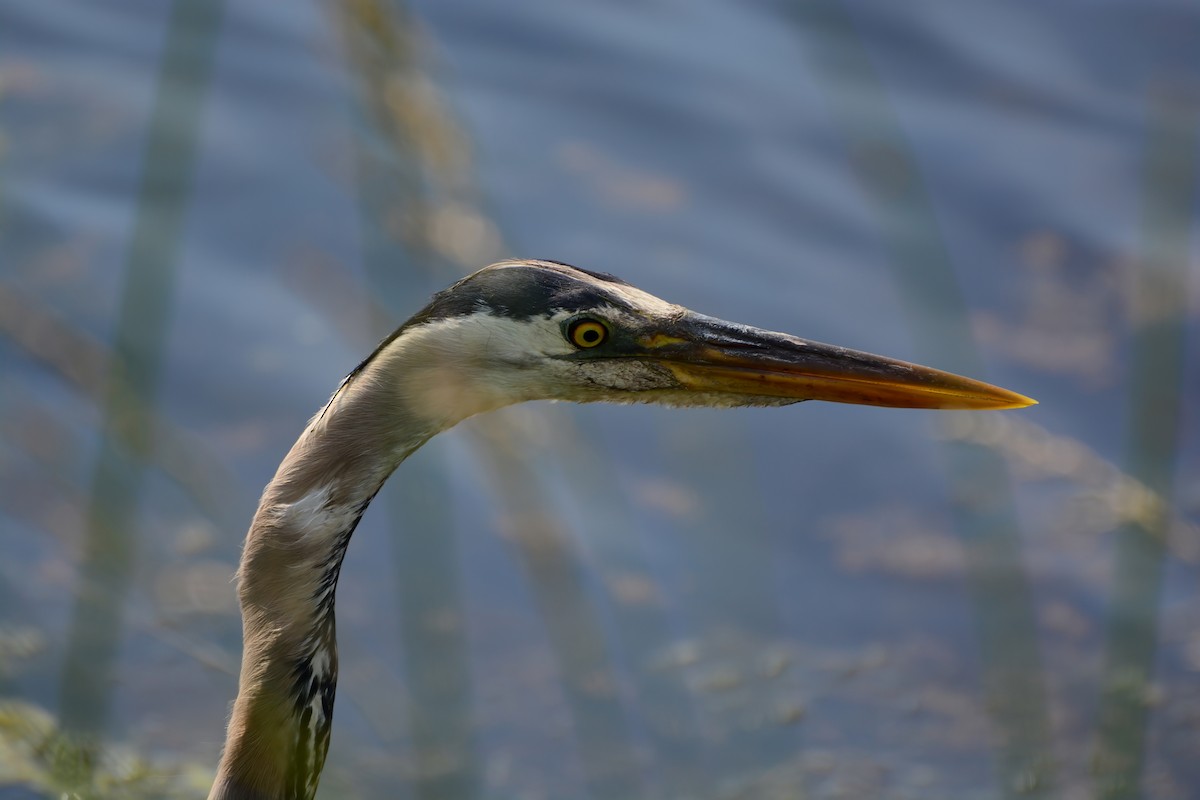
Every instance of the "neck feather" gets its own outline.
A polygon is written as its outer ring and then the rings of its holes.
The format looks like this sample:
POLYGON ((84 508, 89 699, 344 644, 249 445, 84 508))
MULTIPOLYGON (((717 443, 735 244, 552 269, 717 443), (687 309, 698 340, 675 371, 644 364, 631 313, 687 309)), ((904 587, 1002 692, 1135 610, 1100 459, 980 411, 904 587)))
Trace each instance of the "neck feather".
POLYGON ((411 412, 402 368, 397 371, 399 340, 345 383, 297 441, 265 490, 247 537, 238 575, 244 640, 238 696, 233 709, 222 759, 210 800, 308 800, 314 796, 328 746, 337 673, 334 598, 343 555, 357 523, 380 487, 401 461, 447 424, 411 412))

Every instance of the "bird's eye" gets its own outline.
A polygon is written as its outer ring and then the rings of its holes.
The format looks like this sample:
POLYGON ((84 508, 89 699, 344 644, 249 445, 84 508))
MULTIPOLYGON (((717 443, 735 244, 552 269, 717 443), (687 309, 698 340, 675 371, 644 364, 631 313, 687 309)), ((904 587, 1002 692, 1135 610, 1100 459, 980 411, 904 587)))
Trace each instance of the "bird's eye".
POLYGON ((593 348, 603 343, 608 338, 608 329, 600 322, 592 318, 584 317, 571 322, 567 330, 567 338, 574 345, 580 348, 593 348))

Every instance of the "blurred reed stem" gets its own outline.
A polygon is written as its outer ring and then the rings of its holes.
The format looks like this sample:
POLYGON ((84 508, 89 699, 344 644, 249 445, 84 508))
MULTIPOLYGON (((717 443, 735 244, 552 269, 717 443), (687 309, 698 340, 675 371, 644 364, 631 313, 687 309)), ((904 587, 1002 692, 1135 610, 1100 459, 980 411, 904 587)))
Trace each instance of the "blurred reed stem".
MULTIPOLYGON (((138 424, 110 429, 112 435, 121 437, 115 445, 173 480, 203 516, 220 528, 243 523, 231 517, 232 499, 241 490, 226 466, 202 438, 179 426, 153 406, 130 408, 127 416, 138 424)), ((22 292, 0 281, 0 337, 5 337, 83 396, 101 405, 109 394, 110 375, 116 368, 116 360, 110 347, 88 334, 34 295, 22 292)), ((43 429, 53 425, 63 428, 54 434, 62 439, 71 436, 67 426, 48 416, 31 421, 27 415, 14 414, 3 420, 4 437, 33 456, 43 429)), ((26 407, 40 410, 37 397, 25 397, 26 407)), ((65 467, 46 464, 55 472, 65 467)))
POLYGON ((428 462, 428 457, 404 465, 398 482, 387 498, 398 606, 398 634, 403 646, 405 676, 412 702, 408 704, 408 725, 414 749, 412 760, 417 764, 414 795, 422 800, 461 800, 480 796, 482 769, 474 743, 474 699, 466 627, 466 616, 457 557, 458 545, 452 512, 452 498, 442 464, 428 462))
MULTIPOLYGON (((952 263, 941 240, 937 220, 884 87, 844 5, 836 0, 814 0, 790 5, 814 72, 825 89, 830 113, 842 134, 867 196, 872 200, 910 319, 917 351, 942 368, 974 376, 982 372, 952 263)), ((1000 456, 987 448, 963 442, 947 442, 945 454, 956 519, 967 558, 968 576, 981 652, 987 709, 998 732, 1001 791, 1005 797, 1051 797, 1054 780, 1044 682, 1031 595, 1021 561, 1019 532, 1008 474, 1000 456)))
MULTIPOLYGON (((640 789, 641 777, 627 774, 635 757, 619 699, 611 693, 617 682, 594 605, 581 581, 586 572, 567 533, 565 522, 546 507, 539 465, 553 463, 551 458, 533 456, 524 448, 533 447, 533 437, 506 412, 472 422, 468 442, 484 464, 481 471, 488 476, 519 469, 494 488, 506 536, 521 560, 559 670, 591 798, 631 798, 648 796, 640 789), (547 540, 557 552, 551 559, 537 552, 547 540)), ((465 613, 453 547, 452 514, 447 513, 452 496, 439 469, 433 485, 426 482, 430 467, 424 453, 403 464, 397 477, 384 491, 397 495, 386 502, 394 529, 402 645, 405 652, 405 670, 414 708, 409 725, 421 773, 420 752, 447 754, 447 742, 463 742, 455 760, 459 776, 439 775, 432 760, 414 790, 422 797, 480 797, 481 766, 471 748, 466 732, 474 733, 478 722, 474 717, 466 632, 456 617, 465 613), (436 633, 436 641, 429 647, 430 610, 455 623, 436 633), (412 535, 419 539, 445 537, 432 558, 423 545, 403 541, 412 535), (442 699, 455 691, 461 694, 448 705, 442 699), (457 780, 463 794, 447 794, 457 780), (435 505, 429 516, 422 510, 435 505)), ((538 429, 543 434, 550 429, 555 451, 578 452, 584 444, 560 439, 563 430, 539 416, 538 429)), ((370 316, 396 320, 398 313, 372 301, 370 316)), ((391 277, 402 280, 405 273, 392 263, 391 277)), ((416 290, 409 288, 400 293, 410 297, 416 290)), ((313 297, 318 305, 327 297, 313 297)), ((443 768, 450 763, 439 756, 443 768)))
POLYGON ((137 556, 136 513, 145 466, 138 454, 153 448, 153 428, 141 411, 152 407, 164 354, 178 252, 201 129, 200 123, 223 7, 221 0, 176 0, 170 13, 156 97, 149 128, 137 210, 114 333, 113 354, 104 395, 101 443, 93 475, 77 592, 72 614, 60 690, 60 712, 64 730, 95 734, 105 729, 123 624, 123 608, 137 556))
POLYGON ((495 501, 502 511, 503 531, 520 556, 561 674, 561 688, 570 710, 589 797, 595 800, 621 800, 645 797, 640 768, 618 692, 618 683, 602 625, 585 587, 586 571, 568 534, 566 523, 541 499, 535 461, 525 454, 524 439, 511 425, 480 426, 484 446, 479 448, 495 501))
MULTIPOLYGON (((707 621, 708 629, 694 632, 701 642, 715 641, 732 631, 751 640, 768 641, 777 637, 784 628, 776 595, 776 566, 772 560, 771 524, 765 513, 768 504, 755 471, 756 461, 746 432, 733 417, 713 426, 705 411, 672 419, 661 440, 665 459, 669 461, 669 473, 683 485, 695 489, 696 508, 686 517, 687 549, 681 560, 691 564, 691 574, 721 577, 687 586, 686 613, 707 621)), ((693 697, 701 723, 721 744, 708 755, 709 768, 723 776, 760 776, 796 757, 801 736, 798 728, 748 724, 734 730, 704 711, 702 700, 693 697)))
POLYGON ((634 703, 652 763, 650 778, 659 778, 653 789, 664 788, 667 796, 702 796, 712 788, 718 764, 717 754, 704 742, 714 725, 698 707, 680 669, 667 669, 654 663, 663 650, 679 640, 678 623, 673 623, 658 594, 661 588, 640 536, 645 526, 639 524, 627 500, 627 488, 620 483, 614 457, 606 451, 606 442, 612 435, 587 425, 588 416, 581 417, 581 429, 571 430, 570 420, 578 418, 563 406, 555 412, 542 408, 538 412, 554 416, 557 429, 567 429, 571 434, 552 439, 553 449, 545 448, 539 462, 562 472, 582 511, 580 525, 607 591, 607 611, 627 662, 634 703), (619 585, 632 582, 650 593, 633 601, 623 595, 619 585))
MULTIPOLYGON (((481 769, 474 742, 474 700, 457 555, 457 539, 451 513, 451 491, 440 468, 425 457, 410 460, 383 491, 397 600, 395 615, 402 652, 404 677, 410 698, 406 723, 413 752, 412 794, 421 800, 462 800, 479 796, 481 769)), ((412 229, 388 230, 396 218, 426 219, 430 203, 416 145, 392 116, 387 102, 390 88, 416 70, 413 42, 415 34, 401 6, 370 0, 334 4, 347 55, 354 63, 363 93, 355 108, 360 133, 354 151, 363 241, 362 256, 369 296, 384 298, 425 296, 436 281, 437 259, 425 250, 419 238, 401 235, 412 229), (364 143, 381 137, 386 147, 371 147, 364 143)), ((371 331, 381 331, 396 325, 395 303, 369 304, 371 331)), ((420 108, 408 108, 408 114, 420 114, 420 108)))
POLYGON ((1187 280, 1197 197, 1198 134, 1200 130, 1200 103, 1194 95, 1161 91, 1152 96, 1144 177, 1141 258, 1135 276, 1130 385, 1132 394, 1126 462, 1127 473, 1157 494, 1157 500, 1141 519, 1124 523, 1117 531, 1112 594, 1109 607, 1098 736, 1093 761, 1097 795, 1104 800, 1130 800, 1143 796, 1141 786, 1157 641, 1158 613, 1175 475, 1185 357, 1187 280))
MULTIPOLYGON (((373 294, 383 297, 424 297, 461 271, 429 238, 449 207, 468 210, 472 219, 486 221, 458 198, 471 194, 467 155, 461 137, 430 95, 416 63, 414 32, 402 5, 374 0, 358 0, 338 7, 344 34, 364 90, 361 103, 367 142, 379 135, 385 148, 359 147, 359 174, 365 215, 370 215, 366 261, 373 294), (414 286, 413 274, 433 280, 437 285, 414 286)), ((415 460, 405 466, 404 487, 394 489, 393 520, 404 502, 407 522, 395 525, 401 632, 414 708, 410 720, 418 764, 417 795, 423 798, 471 797, 481 793, 478 760, 471 754, 472 690, 452 523, 446 511, 450 500, 445 481, 415 460), (445 628, 430 623, 435 615, 458 622, 445 628), (438 770, 435 760, 454 769, 438 770)), ((605 693, 615 685, 601 627, 579 578, 582 572, 562 524, 539 497, 535 467, 497 419, 481 421, 471 443, 497 480, 499 503, 509 519, 520 520, 510 539, 522 560, 562 676, 589 794, 597 798, 642 797, 619 697, 605 693), (588 687, 607 687, 599 695, 588 687)))

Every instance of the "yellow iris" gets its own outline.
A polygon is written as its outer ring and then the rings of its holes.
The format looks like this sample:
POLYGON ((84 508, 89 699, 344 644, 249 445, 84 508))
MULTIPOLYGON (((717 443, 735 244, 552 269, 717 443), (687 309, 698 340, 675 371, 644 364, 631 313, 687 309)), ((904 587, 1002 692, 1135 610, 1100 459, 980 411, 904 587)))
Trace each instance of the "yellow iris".
POLYGON ((608 331, 604 325, 593 319, 585 318, 573 322, 568 329, 568 337, 571 343, 580 348, 592 348, 601 344, 607 339, 608 331))

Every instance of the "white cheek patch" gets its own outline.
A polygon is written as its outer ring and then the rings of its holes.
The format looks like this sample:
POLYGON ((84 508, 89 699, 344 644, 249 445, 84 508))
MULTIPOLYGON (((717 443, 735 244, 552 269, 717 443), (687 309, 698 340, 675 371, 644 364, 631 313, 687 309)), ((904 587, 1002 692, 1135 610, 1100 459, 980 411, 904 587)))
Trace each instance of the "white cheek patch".
POLYGON ((400 391, 410 411, 440 426, 449 426, 471 416, 523 401, 545 397, 548 390, 548 365, 557 356, 572 352, 574 348, 564 340, 560 322, 572 314, 521 320, 492 315, 482 311, 476 314, 440 320, 419 326, 399 337, 381 357, 400 384, 400 391))
POLYGON ((465 365, 475 362, 477 367, 499 362, 511 365, 533 364, 545 357, 571 352, 573 348, 562 336, 560 325, 562 320, 572 315, 563 312, 550 318, 538 317, 522 320, 491 314, 482 309, 479 313, 435 321, 415 328, 398 339, 396 343, 411 352, 412 357, 437 360, 449 364, 465 365))

